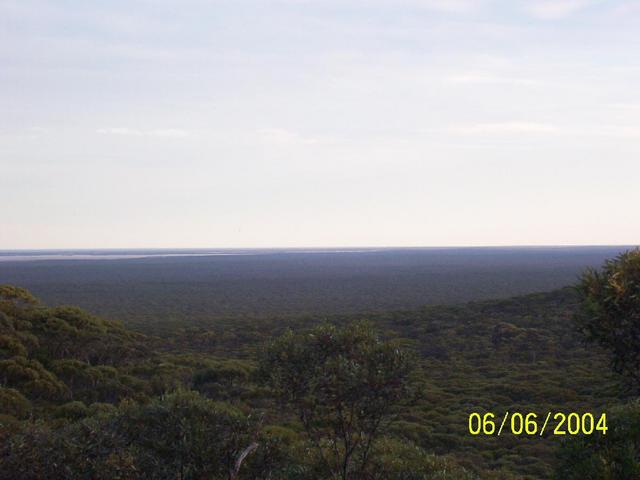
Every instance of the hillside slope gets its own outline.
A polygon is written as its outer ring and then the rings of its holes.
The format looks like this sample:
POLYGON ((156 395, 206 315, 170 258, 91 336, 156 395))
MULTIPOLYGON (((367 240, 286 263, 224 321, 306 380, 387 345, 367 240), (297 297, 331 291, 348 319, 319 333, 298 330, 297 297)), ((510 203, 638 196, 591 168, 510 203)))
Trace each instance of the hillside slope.
POLYGON ((289 317, 214 319, 190 323, 188 319, 157 337, 154 325, 149 325, 144 334, 132 332, 118 323, 101 319, 73 307, 47 307, 37 303, 25 290, 2 287, 0 305, 0 402, 5 428, 19 420, 42 419, 55 425, 87 419, 128 399, 144 405, 161 395, 180 389, 192 389, 217 402, 227 402, 244 411, 265 411, 275 424, 296 430, 288 415, 281 415, 265 390, 254 382, 255 357, 265 343, 288 328, 305 329, 322 322, 344 324, 365 319, 380 331, 418 353, 419 367, 414 379, 417 395, 412 404, 398 411, 398 421, 387 434, 441 455, 450 455, 467 469, 489 479, 492 471, 528 479, 544 479, 552 476, 559 438, 551 436, 471 436, 468 431, 469 413, 534 412, 543 416, 549 411, 599 412, 618 397, 603 353, 583 346, 573 330, 571 318, 577 301, 571 289, 507 299, 450 306, 431 306, 415 310, 364 313, 355 315, 289 317))

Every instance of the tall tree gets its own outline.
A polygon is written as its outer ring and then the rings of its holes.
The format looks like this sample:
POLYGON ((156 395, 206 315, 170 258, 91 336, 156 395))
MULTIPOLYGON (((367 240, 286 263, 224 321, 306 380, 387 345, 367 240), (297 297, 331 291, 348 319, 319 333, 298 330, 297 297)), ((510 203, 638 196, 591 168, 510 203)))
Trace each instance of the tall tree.
POLYGON ((613 369, 625 378, 629 386, 635 391, 640 391, 640 249, 636 248, 620 255, 614 259, 606 262, 600 270, 589 270, 582 277, 578 289, 582 297, 582 308, 577 317, 579 327, 589 341, 596 342, 610 352, 613 369))
POLYGON ((367 324, 359 323, 347 327, 321 326, 308 333, 295 334, 289 331, 270 345, 261 363, 261 375, 273 389, 279 400, 293 408, 317 454, 322 477, 346 480, 368 478, 372 465, 370 454, 391 416, 394 406, 404 398, 408 389, 408 376, 412 367, 412 356, 389 341, 382 341, 367 324))

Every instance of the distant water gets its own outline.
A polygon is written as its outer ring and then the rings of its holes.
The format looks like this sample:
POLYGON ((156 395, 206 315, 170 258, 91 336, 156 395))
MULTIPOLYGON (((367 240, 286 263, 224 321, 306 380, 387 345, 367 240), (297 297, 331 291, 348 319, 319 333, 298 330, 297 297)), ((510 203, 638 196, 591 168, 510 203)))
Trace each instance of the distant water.
POLYGON ((215 250, 201 249, 117 249, 75 250, 0 250, 0 262, 60 260, 118 260, 152 258, 189 257, 234 256, 261 255, 284 253, 317 254, 364 253, 374 252, 379 249, 364 249, 360 248, 352 249, 325 249, 219 249, 215 250))
POLYGON ((31 261, 54 260, 110 260, 139 259, 153 257, 187 257, 210 256, 237 255, 251 255, 251 253, 223 253, 219 252, 199 253, 159 253, 155 252, 141 253, 115 253, 101 252, 89 253, 79 251, 77 252, 67 252, 63 253, 57 252, 39 253, 11 252, 0 252, 0 262, 7 261, 31 261))

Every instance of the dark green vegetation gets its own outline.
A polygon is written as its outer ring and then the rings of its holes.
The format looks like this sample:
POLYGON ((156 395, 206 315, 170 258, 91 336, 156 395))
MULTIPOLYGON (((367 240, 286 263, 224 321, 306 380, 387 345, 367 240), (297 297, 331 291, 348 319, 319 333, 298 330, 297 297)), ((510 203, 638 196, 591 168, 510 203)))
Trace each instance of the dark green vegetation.
POLYGON ((280 404, 292 408, 315 452, 316 478, 383 478, 389 475, 382 475, 390 466, 378 460, 378 439, 387 431, 392 411, 409 393, 409 374, 416 362, 398 345, 379 341, 366 324, 354 324, 342 329, 324 325, 308 333, 295 335, 290 330, 270 345, 260 363, 258 376, 269 385, 280 404))
POLYGON ((582 436, 566 441, 559 452, 559 460, 556 475, 557 480, 599 480, 603 479, 622 480, 640 478, 640 405, 637 400, 633 402, 608 409, 610 428, 605 436, 600 435, 592 436, 582 436))
MULTIPOLYGON (((624 253, 612 260, 607 261, 601 270, 589 270, 583 275, 578 288, 582 301, 579 313, 576 317, 578 328, 583 331, 588 341, 602 346, 606 349, 612 368, 621 375, 626 389, 636 395, 640 386, 638 373, 640 353, 640 249, 634 249, 624 253)), ((640 404, 637 399, 610 410, 612 427, 606 436, 585 436, 566 442, 561 450, 557 478, 570 480, 625 479, 640 479, 640 404)))
POLYGON ((313 318, 218 321, 177 329, 159 338, 151 332, 135 333, 114 322, 102 320, 73 307, 43 307, 23 290, 6 288, 2 290, 0 364, 2 419, 2 457, 4 478, 41 478, 44 470, 50 478, 72 478, 70 472, 88 472, 84 478, 213 478, 230 478, 237 459, 255 443, 239 470, 239 478, 328 478, 353 444, 348 478, 428 479, 433 478, 551 478, 556 464, 558 438, 474 437, 467 433, 467 418, 471 411, 600 411, 620 396, 609 373, 606 354, 583 346, 571 323, 578 296, 570 289, 503 300, 372 314, 313 318), (324 362, 320 361, 323 343, 317 338, 288 334, 272 343, 289 326, 303 332, 326 320, 331 323, 360 325, 337 331, 328 326, 322 331, 331 332, 324 362), (338 418, 338 406, 361 407, 364 401, 372 409, 350 419, 361 424, 354 435, 338 418), (285 393, 298 367, 310 379, 291 394, 285 393), (381 342, 360 321, 365 319, 391 343, 381 342), (313 420, 306 426, 299 413, 313 409, 313 420), (375 365, 386 365, 390 370, 377 377, 375 365), (364 389, 381 393, 377 398, 362 396, 364 389), (369 436, 376 439, 366 451, 369 436), (360 471, 363 457, 370 459, 360 471), (382 411, 378 428, 373 425, 382 411))
MULTIPOLYGON (((415 480, 440 479, 634 479, 640 475, 640 408, 631 395, 637 392, 639 252, 632 252, 607 263, 602 270, 585 273, 577 290, 570 288, 506 299, 373 313, 282 315, 224 317, 186 314, 182 306, 174 310, 179 323, 160 318, 147 324, 134 314, 135 329, 91 315, 76 307, 46 307, 23 288, 0 286, 0 479, 283 479, 415 480), (505 411, 544 414, 548 412, 609 413, 609 434, 565 439, 547 433, 541 436, 471 436, 468 431, 468 414, 491 412, 500 417, 505 411)), ((152 296, 142 296, 161 310, 169 300, 152 296)), ((265 289, 248 303, 254 310, 265 289)))
POLYGON ((629 387, 637 393, 640 389, 640 249, 624 253, 615 259, 607 261, 602 270, 591 270, 585 273, 579 286, 579 290, 584 300, 582 310, 578 316, 579 326, 588 340, 599 344, 610 351, 613 369, 623 375, 629 387))
MULTIPOLYGON (((183 325, 211 324, 223 317, 229 318, 298 316, 302 314, 339 314, 421 307, 428 304, 458 304, 468 301, 505 298, 535 292, 549 291, 573 284, 585 268, 598 265, 619 253, 622 247, 581 247, 533 248, 481 248, 387 249, 359 252, 307 252, 294 250, 239 252, 256 254, 202 257, 155 257, 128 260, 6 261, 10 256, 0 252, 0 282, 23 286, 49 305, 76 305, 103 317, 125 321, 128 326, 147 332, 183 325)), ((135 251, 110 252, 103 253, 145 254, 155 252, 135 251)))
POLYGON ((470 473, 446 459, 434 457, 411 442, 383 431, 407 390, 413 361, 397 344, 381 340, 365 324, 339 329, 325 325, 297 338, 288 333, 262 353, 261 370, 257 372, 252 362, 192 354, 152 353, 146 346, 153 342, 161 350, 162 341, 130 333, 120 326, 88 315, 76 309, 41 307, 28 291, 4 285, 0 289, 0 308, 3 332, 0 370, 2 416, 0 420, 0 479, 91 479, 95 478, 196 479, 384 479, 438 478, 446 471, 449 478, 472 478, 470 473), (278 409, 276 398, 297 406, 293 413, 278 409), (308 365, 306 376, 295 374, 303 359, 308 365))

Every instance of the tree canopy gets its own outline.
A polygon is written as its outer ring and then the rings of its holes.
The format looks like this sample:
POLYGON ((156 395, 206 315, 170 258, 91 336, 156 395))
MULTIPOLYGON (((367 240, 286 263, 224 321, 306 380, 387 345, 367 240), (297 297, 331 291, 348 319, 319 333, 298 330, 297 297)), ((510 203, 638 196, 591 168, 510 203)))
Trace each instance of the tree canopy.
POLYGON ((579 327, 587 339, 604 347, 611 355, 613 369, 624 377, 631 389, 640 392, 640 248, 626 252, 611 260, 607 261, 600 270, 589 269, 582 277, 578 289, 582 297, 582 309, 577 317, 579 327))

